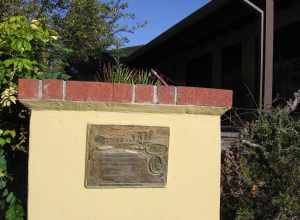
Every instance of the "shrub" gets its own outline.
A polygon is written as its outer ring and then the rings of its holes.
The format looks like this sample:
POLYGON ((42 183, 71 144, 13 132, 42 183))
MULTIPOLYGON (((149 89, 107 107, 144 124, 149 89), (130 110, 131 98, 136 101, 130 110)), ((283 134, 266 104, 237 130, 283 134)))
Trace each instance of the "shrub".
POLYGON ((18 78, 38 78, 43 65, 38 61, 40 56, 51 46, 52 41, 57 39, 56 33, 37 20, 30 21, 21 16, 13 16, 0 23, 0 119, 0 219, 13 220, 22 220, 25 216, 25 212, 20 199, 26 200, 24 194, 25 188, 21 189, 16 181, 16 177, 20 181, 20 175, 26 176, 26 161, 22 168, 20 158, 25 158, 20 156, 21 152, 26 153, 28 140, 29 111, 16 102, 16 86, 18 78), (18 176, 12 174, 18 172, 18 176))
POLYGON ((222 208, 221 213, 222 219, 254 220, 259 219, 269 220, 274 219, 287 220, 300 219, 300 122, 296 117, 292 117, 289 110, 296 109, 287 107, 285 108, 278 108, 268 112, 258 112, 255 120, 245 123, 241 133, 240 142, 238 146, 233 146, 223 152, 222 177, 222 208))

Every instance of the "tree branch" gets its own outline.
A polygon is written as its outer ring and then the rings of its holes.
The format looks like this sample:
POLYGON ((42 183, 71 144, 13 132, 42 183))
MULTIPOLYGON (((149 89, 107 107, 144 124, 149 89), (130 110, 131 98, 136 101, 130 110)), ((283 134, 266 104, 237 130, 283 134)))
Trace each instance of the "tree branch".
POLYGON ((241 140, 242 143, 250 147, 258 148, 262 149, 263 147, 261 145, 254 143, 251 142, 247 140, 241 140))

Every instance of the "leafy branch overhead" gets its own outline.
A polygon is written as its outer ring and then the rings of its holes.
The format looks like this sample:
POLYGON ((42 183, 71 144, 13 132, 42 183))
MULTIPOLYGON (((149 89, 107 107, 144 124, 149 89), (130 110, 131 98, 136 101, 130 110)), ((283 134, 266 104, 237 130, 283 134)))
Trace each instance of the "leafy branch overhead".
POLYGON ((106 49, 113 47, 119 47, 129 40, 125 37, 122 37, 120 34, 125 32, 132 33, 138 28, 142 26, 138 24, 134 26, 122 25, 120 24, 120 20, 125 19, 134 19, 134 15, 126 12, 128 5, 119 0, 117 1, 110 1, 106 3, 95 0, 79 0, 70 2, 67 12, 61 16, 56 16, 54 20, 54 24, 63 39, 65 45, 75 51, 76 51, 75 58, 88 58, 88 56, 94 56, 106 49))
POLYGON ((144 26, 147 22, 137 23, 134 25, 127 25, 126 20, 135 20, 135 15, 127 11, 129 4, 121 0, 100 1, 98 0, 49 0, 45 1, 41 0, 38 1, 0 1, 0 7, 6 8, 0 15, 0 19, 13 15, 22 15, 30 19, 37 19, 51 26, 52 29, 56 30, 60 37, 60 42, 71 51, 68 51, 70 58, 77 60, 85 60, 91 57, 95 57, 105 50, 116 47, 120 47, 129 40, 121 33, 133 33, 139 28, 144 26))
POLYGON ((41 68, 41 64, 38 64, 37 57, 43 52, 43 48, 47 47, 58 38, 57 33, 38 21, 33 19, 30 23, 27 18, 20 16, 10 17, 0 24, 0 54, 4 59, 0 60, 0 86, 1 90, 5 89, 9 86, 15 86, 18 77, 32 78, 36 78, 38 72, 41 68))

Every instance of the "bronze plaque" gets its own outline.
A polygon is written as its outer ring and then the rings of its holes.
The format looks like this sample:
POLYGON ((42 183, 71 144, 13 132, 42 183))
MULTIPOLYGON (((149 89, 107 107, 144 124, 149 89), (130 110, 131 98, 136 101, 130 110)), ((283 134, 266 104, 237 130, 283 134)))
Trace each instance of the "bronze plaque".
POLYGON ((169 127, 137 126, 115 125, 88 125, 87 138, 86 183, 87 188, 108 187, 165 187, 167 180, 168 153, 169 143, 169 127))

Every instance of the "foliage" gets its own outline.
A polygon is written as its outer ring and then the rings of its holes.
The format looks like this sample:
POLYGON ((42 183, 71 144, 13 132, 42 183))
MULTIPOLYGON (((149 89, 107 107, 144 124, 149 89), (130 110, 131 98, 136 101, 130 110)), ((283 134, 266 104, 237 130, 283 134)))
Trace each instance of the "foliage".
POLYGON ((17 16, 15 17, 11 17, 0 24, 0 54, 1 58, 0 63, 0 89, 3 90, 16 85, 16 81, 19 77, 28 78, 36 78, 41 65, 35 59, 42 53, 43 49, 50 45, 51 42, 57 38, 57 34, 49 29, 37 20, 32 20, 30 23, 25 17, 17 16))
POLYGON ((223 152, 223 158, 228 158, 224 161, 222 171, 227 170, 226 172, 222 172, 222 175, 229 175, 224 178, 231 181, 222 181, 224 191, 222 193, 222 219, 238 219, 243 220, 262 219, 266 220, 271 219, 289 220, 300 219, 300 122, 297 118, 293 117, 284 109, 275 109, 270 112, 262 112, 257 114, 257 119, 251 122, 245 124, 241 132, 241 140, 239 146, 235 146, 223 152), (227 157, 229 151, 234 157, 227 157))
POLYGON ((238 146, 233 145, 229 148, 223 149, 222 151, 221 182, 221 219, 226 220, 231 220, 236 219, 235 216, 240 204, 240 200, 242 197, 244 192, 243 185, 243 178, 241 173, 240 154, 240 150, 238 146))
POLYGON ((159 80, 154 77, 150 71, 148 71, 140 69, 132 69, 118 62, 117 61, 115 65, 111 65, 111 64, 104 65, 103 70, 99 73, 98 74, 97 79, 98 81, 102 81, 115 83, 119 83, 140 84, 151 84, 156 85, 160 83, 159 80))
POLYGON ((124 12, 128 6, 127 3, 123 3, 120 1, 111 1, 106 3, 95 0, 78 0, 70 2, 65 17, 56 16, 54 21, 59 32, 68 48, 72 48, 77 53, 72 55, 79 59, 83 58, 88 59, 88 56, 95 56, 102 52, 106 49, 113 46, 118 47, 128 40, 124 37, 120 37, 119 33, 124 32, 132 32, 136 27, 121 26, 117 23, 120 19, 135 18, 132 14, 124 12))
POLYGON ((37 77, 39 79, 54 79, 67 80, 71 78, 72 77, 68 75, 63 72, 38 72, 37 77))
POLYGON ((7 19, 0 23, 0 91, 1 95, 0 102, 0 211, 0 219, 13 220, 19 220, 24 219, 25 213, 18 195, 13 187, 14 183, 14 178, 12 168, 9 164, 16 163, 21 161, 13 161, 16 156, 19 152, 26 152, 27 147, 28 125, 29 112, 26 109, 16 102, 16 86, 18 78, 39 78, 43 74, 39 71, 45 67, 43 63, 38 62, 38 59, 42 53, 50 48, 53 41, 57 40, 57 34, 39 21, 35 19, 31 21, 24 17, 20 16, 14 16, 7 19))
MULTIPOLYGON (((131 26, 121 24, 121 20, 131 19, 135 19, 134 14, 127 12, 128 4, 122 0, 111 0, 107 1, 93 0, 49 0, 25 1, 18 0, 14 1, 0 1, 0 20, 12 15, 22 15, 30 19, 37 19, 47 24, 59 34, 60 38, 57 44, 62 48, 54 56, 63 62, 57 62, 54 64, 56 72, 60 65, 64 66, 73 66, 67 69, 72 72, 84 72, 85 69, 74 70, 74 68, 80 68, 81 63, 91 62, 95 59, 101 57, 101 54, 108 49, 120 47, 129 40, 121 34, 124 33, 132 33, 137 29, 144 26, 145 23, 137 23, 131 26)), ((52 50, 51 54, 54 54, 52 50)))
POLYGON ((70 1, 68 0, 46 0, 48 1, 42 0, 29 1, 19 0, 14 0, 12 1, 0 1, 0 20, 4 20, 11 16, 24 16, 30 20, 35 19, 41 20, 45 18, 45 17, 49 17, 58 13, 64 9, 70 1))
POLYGON ((16 138, 16 131, 14 130, 4 130, 0 129, 0 210, 5 210, 5 213, 1 214, 3 212, 0 212, 0 217, 1 219, 5 217, 6 220, 20 220, 24 219, 24 211, 22 206, 21 205, 21 201, 18 199, 13 191, 10 191, 9 184, 13 179, 12 178, 8 171, 7 160, 7 152, 5 148, 5 147, 9 146, 13 143, 16 138))

